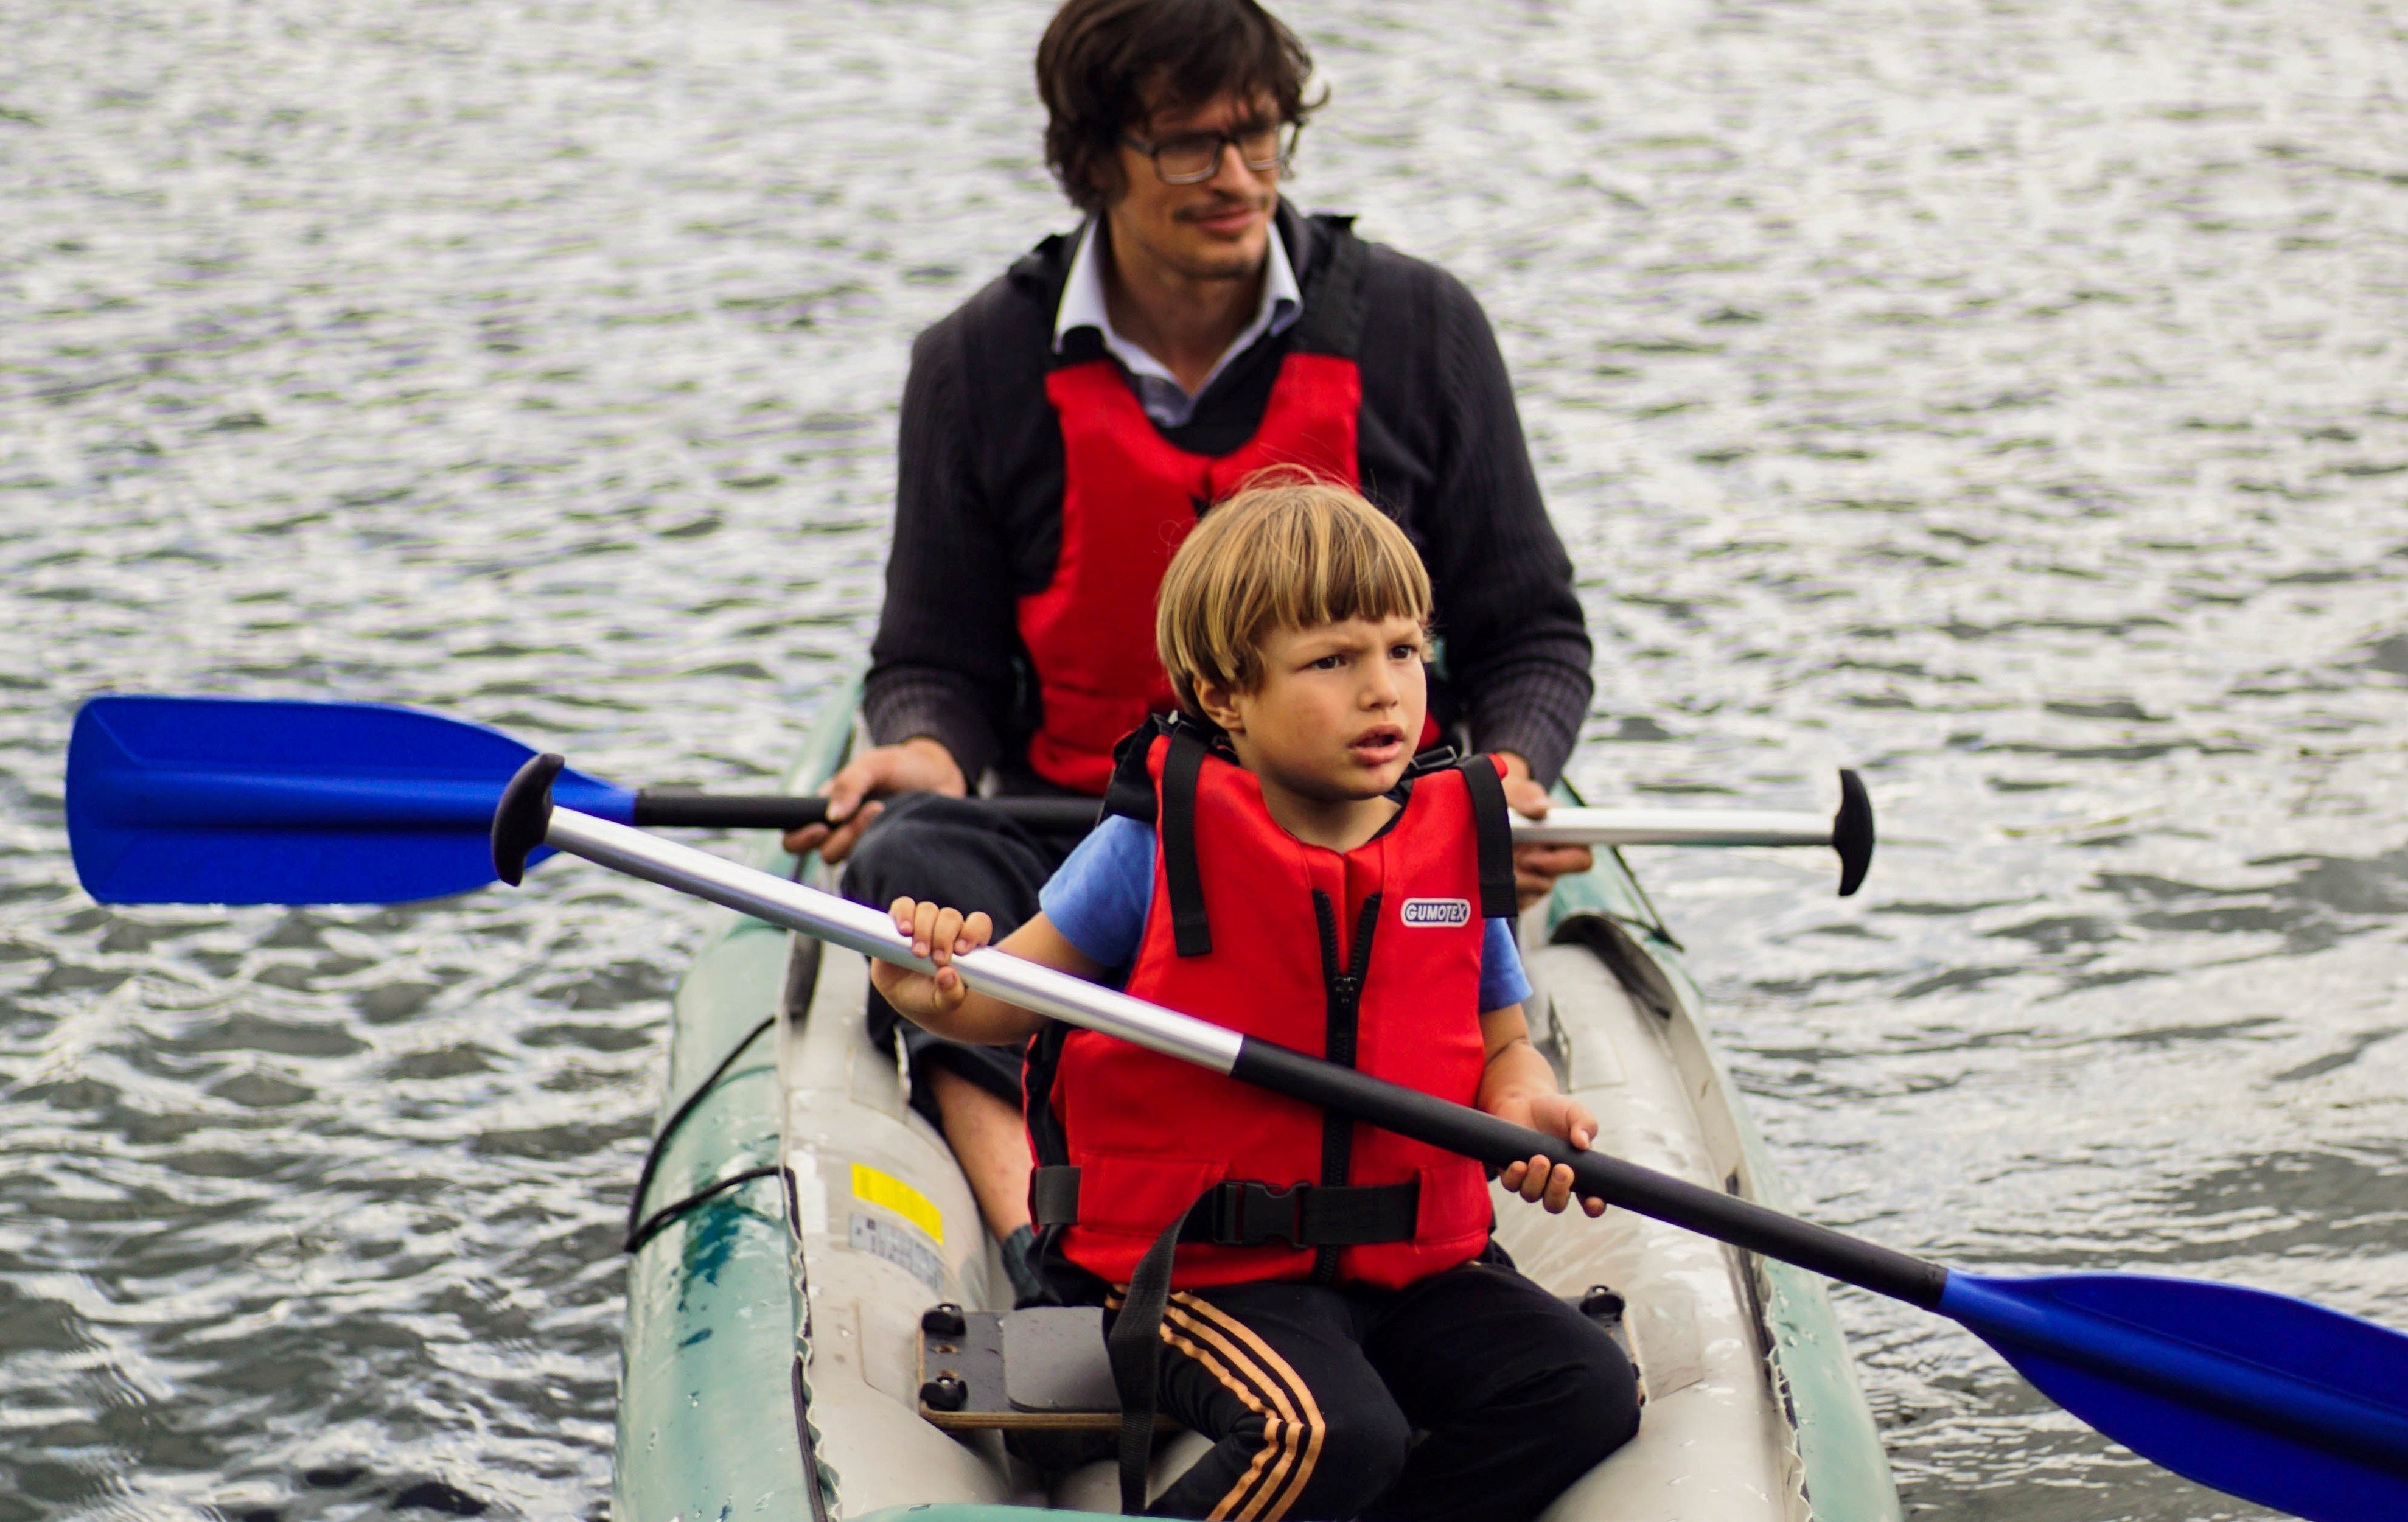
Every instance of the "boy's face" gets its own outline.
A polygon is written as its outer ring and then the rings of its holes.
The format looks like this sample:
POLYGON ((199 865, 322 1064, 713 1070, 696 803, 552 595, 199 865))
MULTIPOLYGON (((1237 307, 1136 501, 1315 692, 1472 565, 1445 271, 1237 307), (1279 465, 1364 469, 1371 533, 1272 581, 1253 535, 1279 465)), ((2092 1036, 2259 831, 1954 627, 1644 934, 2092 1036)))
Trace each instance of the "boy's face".
POLYGON ((1336 803, 1374 798, 1395 787, 1412 759, 1427 703, 1422 628, 1412 617, 1353 619, 1311 628, 1276 630, 1264 642, 1265 679, 1252 693, 1200 686, 1197 696, 1211 717, 1229 733, 1242 761, 1264 781, 1316 801, 1336 803))

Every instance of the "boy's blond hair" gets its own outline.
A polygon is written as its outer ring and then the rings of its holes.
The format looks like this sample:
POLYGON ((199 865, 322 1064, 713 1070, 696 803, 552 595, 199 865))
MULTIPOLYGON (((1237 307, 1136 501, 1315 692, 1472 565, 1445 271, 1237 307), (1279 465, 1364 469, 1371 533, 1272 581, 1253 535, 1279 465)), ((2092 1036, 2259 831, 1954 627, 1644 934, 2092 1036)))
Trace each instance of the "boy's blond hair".
POLYGON ((1261 647, 1277 629, 1304 629, 1354 618, 1407 617, 1426 627, 1433 599, 1427 574, 1403 530, 1356 492, 1344 485, 1298 473, 1265 473, 1207 513, 1175 554, 1160 586, 1156 624, 1158 654, 1184 713, 1204 720, 1196 687, 1207 682, 1242 692, 1258 689, 1266 674, 1261 647))

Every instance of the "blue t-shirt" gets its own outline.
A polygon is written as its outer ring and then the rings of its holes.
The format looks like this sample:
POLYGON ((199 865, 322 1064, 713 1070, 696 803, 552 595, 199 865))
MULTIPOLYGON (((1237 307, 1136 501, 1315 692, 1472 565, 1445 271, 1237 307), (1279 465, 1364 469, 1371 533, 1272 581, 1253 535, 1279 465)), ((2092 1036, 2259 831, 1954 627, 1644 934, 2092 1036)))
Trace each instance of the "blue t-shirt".
MULTIPOLYGON (((1126 973, 1141 940, 1154 886, 1156 837, 1153 826, 1120 814, 1106 817, 1065 860, 1040 893, 1040 910, 1071 944, 1098 966, 1126 973)), ((1486 921, 1479 984, 1479 1012, 1484 1012, 1525 1001, 1532 992, 1519 959, 1512 921, 1500 918, 1486 921)))

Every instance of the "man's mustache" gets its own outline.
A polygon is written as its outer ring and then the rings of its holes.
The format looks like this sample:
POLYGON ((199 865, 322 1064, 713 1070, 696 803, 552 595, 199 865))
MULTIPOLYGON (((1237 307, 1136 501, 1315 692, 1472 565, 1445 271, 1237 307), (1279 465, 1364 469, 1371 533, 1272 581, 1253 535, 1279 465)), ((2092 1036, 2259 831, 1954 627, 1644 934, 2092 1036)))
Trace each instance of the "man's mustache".
POLYGON ((1226 196, 1200 207, 1182 208, 1175 214, 1178 220, 1202 221, 1220 218, 1240 210, 1264 211, 1268 209, 1270 199, 1267 196, 1248 197, 1226 196))

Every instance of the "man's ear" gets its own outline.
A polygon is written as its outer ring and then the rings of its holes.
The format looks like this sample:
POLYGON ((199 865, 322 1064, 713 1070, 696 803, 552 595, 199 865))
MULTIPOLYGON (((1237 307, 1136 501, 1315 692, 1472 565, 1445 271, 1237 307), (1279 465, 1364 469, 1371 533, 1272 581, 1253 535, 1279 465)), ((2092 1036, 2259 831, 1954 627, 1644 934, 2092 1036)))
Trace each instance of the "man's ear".
POLYGON ((1245 731, 1242 716, 1235 701, 1237 694, 1229 685, 1199 678, 1193 684, 1195 700, 1207 718, 1226 733, 1234 735, 1245 731))

